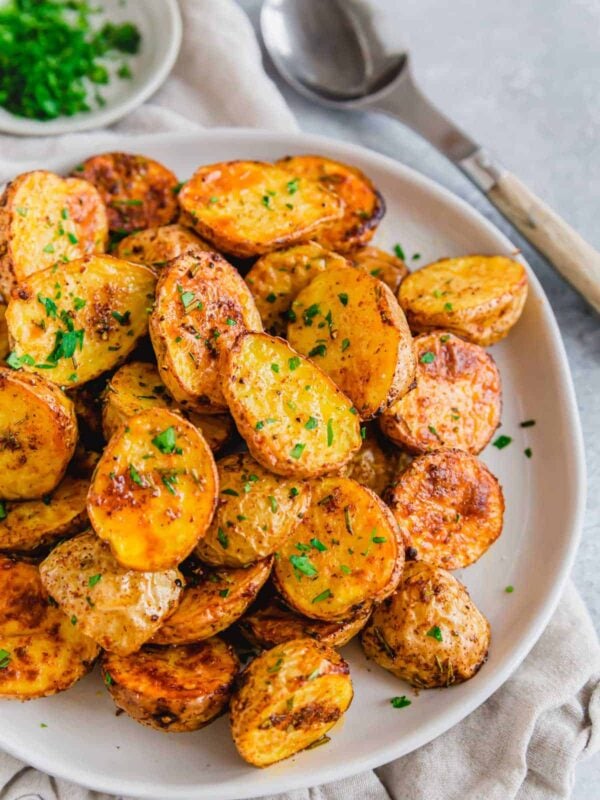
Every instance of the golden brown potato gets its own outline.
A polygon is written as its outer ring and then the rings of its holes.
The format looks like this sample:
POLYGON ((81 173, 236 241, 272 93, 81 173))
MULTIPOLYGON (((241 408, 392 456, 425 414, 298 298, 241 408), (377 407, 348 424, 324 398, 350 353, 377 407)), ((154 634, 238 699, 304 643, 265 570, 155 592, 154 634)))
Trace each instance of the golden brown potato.
POLYGON ((120 258, 143 264, 154 269, 159 269, 166 265, 170 260, 191 250, 212 250, 213 248, 205 242, 190 229, 178 224, 172 224, 139 231, 128 236, 119 243, 116 249, 116 255, 120 258))
POLYGON ((97 642, 103 649, 126 655, 139 649, 160 627, 165 619, 177 607, 183 587, 183 577, 177 569, 142 572, 123 569, 113 557, 109 546, 98 538, 91 530, 58 545, 40 565, 41 578, 45 588, 78 630, 97 642))
POLYGON ((92 253, 102 253, 106 248, 108 233, 106 210, 96 188, 81 178, 62 178, 43 169, 21 174, 8 184, 0 200, 0 290, 7 300, 16 284, 36 272, 51 267, 62 270, 64 264, 92 253))
POLYGON ((6 368, 0 366, 0 499, 12 500, 35 499, 52 492, 61 480, 75 449, 77 438, 77 422, 73 404, 55 384, 40 376, 6 368))
POLYGON ((56 273, 51 269, 36 273, 21 283, 9 303, 6 316, 15 359, 28 370, 45 374, 56 384, 73 387, 88 382, 122 362, 134 348, 138 340, 147 333, 148 311, 154 296, 155 276, 149 268, 103 255, 95 255, 65 264, 56 273))
POLYGON ((361 449, 354 455, 349 463, 342 469, 340 474, 353 479, 375 492, 378 496, 382 496, 385 489, 391 484, 398 473, 402 465, 406 466, 411 461, 409 456, 383 440, 382 436, 377 436, 373 428, 369 427, 366 432, 361 449))
POLYGON ((473 603, 465 586, 447 571, 422 562, 407 562, 399 589, 375 610, 367 626, 362 633, 362 645, 367 656, 398 677, 419 688, 434 688, 462 682, 474 676, 486 659, 490 641, 490 629, 488 621, 473 603))
POLYGON ((324 644, 305 638, 287 642, 259 655, 241 675, 240 688, 235 692, 231 701, 231 726, 234 742, 241 756, 255 766, 264 767, 289 757, 322 739, 343 715, 352 701, 353 691, 348 664, 336 651, 324 644))
POLYGON ((245 278, 254 298, 265 329, 273 335, 285 336, 288 322, 293 315, 291 311, 292 302, 300 291, 309 284, 317 274, 331 268, 349 265, 345 258, 324 248, 315 242, 307 242, 266 254, 257 260, 247 274, 245 278))
POLYGON ((522 264, 508 257, 475 255, 463 257, 442 259, 424 267, 410 275, 401 286, 398 296, 412 330, 422 332, 441 328, 446 329, 469 341, 482 346, 489 346, 504 338, 520 317, 528 292, 527 274, 522 264))
POLYGON ((246 441, 252 455, 269 470, 280 475, 299 477, 318 476, 341 468, 359 448, 361 442, 358 417, 350 401, 319 368, 296 352, 284 340, 261 333, 248 333, 239 337, 224 358, 223 375, 223 391, 239 431, 246 441))
POLYGON ((311 492, 310 484, 290 478, 283 479, 268 471, 248 453, 231 454, 217 462, 220 489, 219 502, 215 516, 205 536, 199 541, 195 552, 200 559, 209 564, 236 567, 245 566, 275 552, 295 528, 310 504, 311 492))
POLYGON ((408 274, 408 270, 405 263, 399 258, 377 247, 367 246, 351 254, 350 258, 353 265, 367 272, 385 283, 396 297, 401 283, 408 274))
POLYGON ((175 174, 158 162, 144 156, 118 152, 95 155, 89 158, 76 168, 75 174, 93 184, 98 190, 106 206, 110 231, 131 232, 141 229, 166 225, 173 221, 177 213, 177 202, 176 191, 178 184, 175 174))
POLYGON ((316 155, 287 156, 276 163, 289 170, 294 177, 295 185, 300 189, 306 179, 317 181, 324 187, 342 199, 345 213, 341 219, 322 225, 313 237, 322 245, 332 250, 345 253, 365 244, 373 237, 376 229, 385 213, 385 204, 383 198, 366 175, 357 168, 316 155))
POLYGON ((190 411, 186 415, 190 422, 198 428, 204 437, 213 453, 219 452, 233 435, 235 428, 233 420, 229 413, 223 414, 200 414, 190 411))
POLYGON ((51 695, 69 688, 90 670, 99 652, 98 646, 90 639, 51 601, 42 585, 37 566, 0 556, 0 698, 26 700, 51 695))
POLYGON ((439 332, 421 335, 413 339, 417 361, 417 383, 415 387, 386 410, 380 419, 381 429, 393 442, 411 452, 417 454, 445 447, 456 448, 477 454, 486 446, 500 422, 501 404, 501 387, 500 376, 494 361, 481 347, 464 341, 447 332, 439 332))
POLYGON ((225 259, 213 252, 199 252, 181 256, 171 262, 163 271, 157 287, 155 307, 150 320, 150 332, 162 380, 172 396, 182 406, 201 413, 221 413, 227 409, 221 388, 221 373, 218 357, 220 353, 231 348, 234 340, 243 330, 262 330, 261 320, 248 287, 235 269, 225 259))
POLYGON ((310 284, 298 294, 292 305, 294 318, 288 325, 287 337, 291 346, 315 361, 333 380, 352 401, 362 419, 369 419, 382 411, 395 400, 406 393, 414 380, 415 360, 411 335, 403 313, 389 288, 377 279, 360 270, 344 267, 331 269, 316 276, 310 284))
POLYGON ((0 360, 4 361, 10 350, 8 331, 8 327, 6 321, 6 305, 0 303, 0 360))
POLYGON ((183 213, 181 221, 195 230, 218 249, 239 257, 248 257, 263 254, 280 247, 310 238, 311 233, 324 223, 338 219, 343 214, 343 205, 338 197, 315 181, 308 179, 297 181, 284 169, 265 162, 251 161, 231 161, 200 167, 181 189, 178 197, 183 213))
POLYGON ((373 492, 349 478, 329 477, 313 483, 313 502, 298 527, 280 548, 274 571, 274 582, 279 592, 289 606, 304 616, 325 620, 340 620, 352 615, 362 607, 382 600, 393 592, 401 576, 404 559, 404 548, 398 527, 388 508, 373 492))
POLYGON ((112 438, 98 463, 89 492, 87 510, 93 528, 101 539, 108 541, 116 559, 123 567, 143 571, 157 571, 175 567, 187 557, 208 528, 214 512, 218 494, 218 477, 212 454, 202 435, 192 424, 166 409, 152 408, 133 417, 112 438))

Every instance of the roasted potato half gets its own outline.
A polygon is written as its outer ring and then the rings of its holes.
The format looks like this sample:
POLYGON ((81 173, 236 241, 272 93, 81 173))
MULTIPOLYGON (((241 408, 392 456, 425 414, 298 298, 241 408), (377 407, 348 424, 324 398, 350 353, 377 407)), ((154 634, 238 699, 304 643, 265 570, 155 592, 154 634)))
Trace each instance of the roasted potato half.
POLYGON ((149 268, 104 255, 95 255, 65 264, 57 273, 50 269, 36 273, 21 283, 9 303, 6 316, 13 349, 12 357, 28 370, 45 374, 56 384, 72 387, 88 382, 122 362, 148 330, 148 310, 154 298, 155 276, 149 268))
POLYGON ((92 253, 102 253, 106 248, 108 233, 106 209, 96 188, 81 178, 64 178, 44 170, 34 170, 20 175, 7 185, 0 199, 0 289, 6 300, 15 286, 33 273, 52 267, 62 270, 64 264, 92 253))
POLYGON ((311 233, 323 224, 340 218, 343 213, 343 201, 317 181, 307 178, 297 182, 287 170, 266 162, 250 161, 230 161, 200 167, 181 189, 178 197, 183 213, 181 221, 195 230, 218 249, 238 257, 249 257, 263 254, 280 247, 310 238, 311 233))
POLYGON ((469 341, 482 346, 489 346, 504 338, 519 319, 527 297, 528 283, 526 271, 522 264, 505 256, 474 255, 463 257, 442 259, 424 267, 410 275, 401 286, 398 297, 413 331, 424 332, 439 328, 446 329, 469 341))
POLYGON ((165 409, 153 408, 134 416, 112 437, 99 462, 91 483, 87 506, 89 519, 98 536, 109 543, 116 559, 123 567, 144 572, 165 570, 176 566, 187 557, 208 528, 214 512, 218 491, 218 477, 211 451, 198 429, 178 415, 165 409))
POLYGON ((349 257, 353 266, 357 267, 384 282, 396 296, 401 283, 408 274, 408 269, 403 260, 377 247, 371 246, 366 246, 357 251, 352 253, 349 257))
POLYGON ((0 361, 4 361, 10 350, 10 345, 9 341, 8 328, 6 320, 6 312, 7 306, 0 303, 0 361))
POLYGON ((205 242, 190 229, 178 224, 172 224, 139 231, 128 236, 120 241, 116 249, 116 255, 120 258, 143 264, 154 269, 159 269, 166 265, 170 260, 191 250, 212 250, 213 248, 205 242))
POLYGON ((106 386, 106 374, 96 379, 67 392, 74 405, 79 427, 79 439, 88 446, 97 449, 101 449, 105 443, 102 428, 102 394, 106 386))
POLYGON ((91 530, 58 545, 40 565, 41 578, 45 588, 71 621, 72 625, 98 643, 103 649, 123 655, 136 651, 158 630, 167 616, 177 607, 183 587, 183 575, 176 569, 143 572, 124 569, 114 558, 108 545, 100 540, 91 530))
POLYGON ((407 562, 399 589, 375 610, 362 635, 362 644, 366 655, 382 667, 419 688, 434 688, 462 682, 473 677, 486 660, 490 641, 490 627, 488 621, 473 603, 465 586, 447 571, 423 562, 407 562))
POLYGON ((77 422, 73 404, 55 384, 38 375, 0 367, 0 499, 11 500, 33 499, 41 497, 53 491, 60 482, 73 455, 77 440, 77 422))
POLYGON ((89 638, 50 600, 42 584, 37 566, 0 556, 0 698, 23 701, 55 694, 69 688, 90 670, 99 652, 99 646, 89 638))
POLYGON ((341 218, 333 222, 323 224, 313 237, 322 245, 332 250, 345 253, 364 245, 373 237, 376 229, 385 213, 385 204, 383 198, 366 175, 357 168, 316 155, 289 156, 276 163, 289 171, 294 176, 290 185, 301 189, 305 180, 314 180, 339 197, 343 202, 344 213, 341 218))
POLYGON ((223 391, 239 431, 246 441, 252 455, 269 470, 277 474, 301 478, 321 475, 341 468, 359 448, 361 442, 358 418, 350 401, 324 373, 309 360, 301 356, 284 341, 263 333, 248 333, 239 337, 224 357, 223 378, 223 391))
POLYGON ((381 431, 396 444, 415 454, 427 452, 443 447, 456 448, 477 454, 487 445, 500 422, 501 406, 501 384, 499 372, 492 357, 477 345, 463 341, 448 331, 420 335, 413 340, 417 361, 417 385, 386 410, 380 419, 381 431))
POLYGON ((274 553, 295 528, 310 504, 311 490, 309 482, 283 479, 268 471, 247 452, 227 456, 217 462, 220 489, 219 502, 215 516, 206 534, 198 543, 195 552, 202 561, 217 566, 241 567, 274 553))
POLYGON ((373 602, 379 602, 392 593, 400 580, 404 559, 404 548, 398 527, 390 511, 375 493, 349 478, 329 477, 313 483, 313 496, 311 506, 294 532, 279 549, 274 570, 274 581, 277 589, 288 605, 303 616, 322 620, 342 620, 373 602))
POLYGON ((412 384, 415 373, 415 361, 411 335, 403 313, 389 288, 379 280, 360 270, 343 267, 330 269, 316 276, 310 284, 298 294, 291 307, 295 317, 289 322, 287 336, 291 346, 315 361, 333 380, 352 401, 362 419, 368 419, 381 412, 396 399, 403 396, 412 384))
POLYGON ((179 256, 163 271, 157 287, 155 307, 150 320, 150 332, 162 380, 175 400, 184 407, 200 413, 223 413, 227 408, 221 388, 221 372, 218 357, 220 353, 231 348, 234 340, 243 330, 262 330, 261 320, 248 287, 235 269, 224 258, 213 252, 198 252, 179 256))
POLYGON ((411 460, 409 456, 385 441, 381 435, 378 435, 371 425, 366 428, 365 437, 361 448, 341 471, 342 476, 351 478, 375 492, 379 496, 383 495, 385 489, 392 484, 402 466, 406 466, 411 460))

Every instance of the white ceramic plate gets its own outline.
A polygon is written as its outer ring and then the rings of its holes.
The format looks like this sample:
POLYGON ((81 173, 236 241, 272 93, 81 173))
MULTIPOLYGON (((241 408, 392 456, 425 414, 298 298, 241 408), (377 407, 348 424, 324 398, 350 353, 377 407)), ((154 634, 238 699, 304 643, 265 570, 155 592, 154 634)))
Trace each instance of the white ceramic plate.
MULTIPOLYGON (((114 76, 108 85, 98 87, 107 104, 98 109, 92 101, 93 110, 68 117, 63 116, 47 121, 34 120, 14 115, 0 107, 0 131, 20 135, 36 136, 55 135, 103 127, 116 121, 141 104, 153 94, 165 80, 174 64, 181 44, 182 26, 180 13, 176 0, 101 0, 102 13, 91 18, 100 25, 107 20, 117 24, 130 21, 136 25, 142 36, 140 53, 122 59, 130 65, 133 78, 122 80, 114 76)), ((116 59, 114 66, 118 67, 121 61, 116 59)))
MULTIPOLYGON (((62 695, 24 704, 0 702, 0 746, 40 769, 101 791, 121 795, 157 798, 223 800, 253 797, 331 781, 383 764, 430 741, 474 710, 510 676, 541 634, 557 602, 575 554, 583 507, 585 481, 582 442, 573 390, 557 324, 536 277, 530 272, 530 293, 522 318, 507 340, 492 348, 503 378, 504 398, 502 432, 514 437, 511 445, 500 451, 490 446, 483 456, 504 487, 507 507, 504 534, 485 556, 461 575, 479 606, 490 619, 493 633, 489 661, 470 682, 448 689, 423 691, 416 697, 410 688, 373 664, 368 664, 355 643, 344 649, 355 686, 355 699, 344 720, 333 730, 331 743, 261 771, 246 765, 236 753, 225 717, 197 733, 167 735, 142 727, 124 715, 116 718, 113 704, 96 672, 62 695), (388 699, 401 693, 412 697, 412 706, 400 710, 392 708, 388 699), (535 418, 535 427, 520 429, 519 421, 535 418), (532 447, 533 458, 525 458, 524 447, 532 447), (516 587, 512 595, 503 591, 508 584, 516 587)), ((138 138, 122 142, 121 148, 158 158, 185 180, 199 164, 237 158, 272 159, 289 153, 318 152, 364 168, 383 193, 388 209, 375 241, 388 249, 400 241, 410 262, 412 253, 421 253, 420 265, 444 256, 477 252, 513 254, 512 244, 479 214, 442 188, 400 164, 362 148, 314 136, 238 130, 213 130, 201 134, 138 138)), ((62 162, 38 165, 59 171, 68 169, 89 152, 79 152, 62 162)))

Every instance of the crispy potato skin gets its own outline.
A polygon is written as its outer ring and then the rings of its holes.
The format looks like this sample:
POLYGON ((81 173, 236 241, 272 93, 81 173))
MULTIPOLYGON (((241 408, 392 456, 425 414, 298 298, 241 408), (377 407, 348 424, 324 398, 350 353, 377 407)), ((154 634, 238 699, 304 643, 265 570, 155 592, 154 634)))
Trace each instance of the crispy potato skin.
POLYGON ((110 231, 130 231, 166 225, 173 221, 177 213, 176 188, 178 184, 177 177, 163 165, 145 156, 118 152, 95 155, 89 158, 75 170, 75 175, 88 181, 96 187, 106 206, 110 231))
POLYGON ((200 413, 223 413, 227 408, 221 388, 221 372, 218 358, 220 353, 230 348, 238 335, 245 330, 262 330, 261 320, 248 287, 235 269, 224 258, 213 252, 199 252, 181 256, 171 262, 163 271, 157 287, 155 307, 150 319, 150 334, 158 362, 160 375, 173 398, 184 407, 200 413))
POLYGON ((158 270, 167 264, 170 260, 187 252, 198 250, 212 250, 212 247, 205 242, 190 229, 178 224, 150 228, 133 233, 120 241, 116 249, 116 255, 120 258, 145 265, 151 268, 158 270))
POLYGON ((490 641, 490 629, 488 621, 473 603, 465 586, 447 571, 421 562, 407 562, 399 589, 375 610, 367 626, 362 633, 362 644, 366 655, 382 667, 419 688, 434 688, 462 682, 474 676, 486 660, 490 641), (438 629, 441 642, 432 634, 438 629))
POLYGON ((25 369, 48 376, 59 385, 74 387, 90 381, 123 361, 148 329, 148 308, 152 303, 156 278, 149 268, 104 255, 94 255, 64 264, 56 273, 49 269, 36 273, 21 283, 11 298, 6 315, 13 350, 18 356, 29 355, 34 361, 33 365, 24 365, 25 369), (57 336, 63 336, 73 330, 78 336, 71 357, 57 353, 57 336), (38 364, 49 364, 49 369, 38 364))
POLYGON ((4 361, 10 350, 10 345, 9 341, 8 328, 6 321, 6 305, 0 303, 0 361, 4 361))
POLYGON ((274 553, 290 534, 309 507, 311 495, 311 488, 308 482, 281 478, 268 471, 247 452, 228 456, 217 462, 220 489, 219 500, 215 516, 205 536, 199 541, 195 551, 197 556, 206 563, 218 566, 241 567, 274 553))
POLYGON ((479 346, 464 341, 445 331, 420 335, 413 340, 417 361, 417 385, 385 411, 380 420, 381 431, 396 444, 414 454, 424 453, 444 447, 457 448, 477 455, 487 445, 500 422, 501 406, 501 384, 499 372, 492 357, 479 346))
POLYGON ((504 502, 502 490, 497 479, 478 458, 461 450, 452 449, 438 451, 415 458, 389 489, 385 497, 409 545, 416 549, 419 559, 448 570, 466 567, 478 560, 502 533, 504 502))
POLYGON ((339 473, 345 477, 351 478, 375 492, 378 496, 382 496, 386 488, 392 484, 402 465, 410 461, 408 456, 383 440, 382 436, 377 435, 371 424, 367 429, 366 435, 361 448, 339 473))
POLYGON ((314 180, 342 199, 344 206, 344 213, 342 218, 331 223, 325 223, 317 232, 314 237, 323 246, 341 253, 349 252, 369 242, 385 213, 385 204, 383 198, 368 177, 357 168, 316 155, 289 156, 276 163, 288 170, 299 179, 300 187, 304 179, 314 180))
POLYGON ((55 694, 69 688, 90 670, 99 652, 98 646, 64 615, 60 609, 50 604, 48 596, 40 580, 39 570, 35 565, 0 556, 0 650, 9 653, 8 664, 0 670, 0 698, 7 699, 28 700, 55 694))
POLYGON ((194 731, 206 725, 223 712, 229 700, 238 667, 238 661, 231 647, 218 637, 200 643, 183 646, 163 648, 146 647, 136 653, 126 656, 105 653, 102 660, 103 677, 116 705, 137 721, 149 727, 166 732, 194 731))
POLYGON ((504 338, 520 317, 527 297, 528 283, 526 271, 522 264, 512 259, 502 256, 473 255, 464 257, 441 259, 411 274, 401 286, 398 297, 413 331, 422 332, 442 328, 449 330, 466 340, 482 346, 489 346, 504 338))
POLYGON ((292 305, 294 318, 288 325, 287 337, 292 347, 314 360, 352 400, 362 419, 368 419, 380 413, 395 400, 406 393, 414 380, 415 370, 415 359, 411 335, 403 313, 388 287, 377 279, 360 270, 343 267, 330 269, 316 276, 310 284, 298 294, 292 305))
POLYGON ((234 741, 241 756, 253 766, 264 767, 289 757, 313 744, 328 732, 343 715, 352 701, 353 691, 348 664, 336 651, 324 644, 306 638, 291 640, 259 655, 241 675, 239 688, 231 699, 231 728, 234 741))
POLYGON ((239 160, 214 164, 200 167, 184 186, 178 195, 179 203, 184 212, 179 221, 191 227, 219 250, 240 257, 260 255, 283 246, 307 239, 322 224, 340 218, 343 213, 343 203, 338 197, 316 181, 304 179, 295 191, 289 184, 291 177, 287 170, 265 162, 239 160))
POLYGON ((230 414, 200 414, 190 411, 186 415, 190 422, 196 426, 201 432, 213 453, 218 453, 230 439, 234 432, 235 427, 232 418, 230 414))
POLYGON ((371 246, 366 246, 348 256, 353 266, 360 268, 385 283, 396 297, 400 285, 409 272, 407 267, 403 260, 377 247, 371 246))
POLYGON ((122 568, 112 555, 109 546, 98 538, 91 530, 58 545, 40 565, 41 578, 45 588, 59 605, 68 618, 75 619, 77 629, 98 643, 103 649, 123 655, 136 651, 158 630, 166 617, 176 608, 182 592, 183 577, 177 569, 149 572, 132 571, 122 568))
POLYGON ((317 366, 297 353, 284 340, 261 333, 247 333, 239 337, 223 359, 223 392, 240 433, 246 441, 251 454, 265 467, 276 474, 300 478, 322 475, 342 467, 360 447, 361 442, 358 416, 352 413, 352 403, 317 366))
POLYGON ((92 526, 101 539, 108 541, 117 561, 126 568, 143 571, 158 571, 175 567, 186 558, 206 531, 213 515, 218 495, 218 477, 211 451, 198 429, 178 415, 164 409, 153 408, 134 416, 114 435, 99 461, 89 490, 87 508, 92 526), (160 439, 171 435, 175 444, 167 444, 160 439))
POLYGON ((56 385, 37 375, 0 367, 0 499, 12 500, 35 499, 53 491, 59 483, 75 450, 77 438, 77 422, 73 404, 56 385))
POLYGON ((401 577, 404 560, 404 547, 397 524, 388 508, 373 492, 349 478, 329 477, 314 483, 312 504, 302 521, 279 550, 274 570, 274 585, 288 605, 302 615, 319 620, 341 620, 355 613, 362 607, 382 600, 393 592, 401 577))
POLYGON ((108 236, 107 216, 104 205, 95 187, 78 177, 64 179, 44 169, 22 174, 9 183, 0 198, 0 290, 7 299, 15 286, 30 275, 38 271, 82 257, 88 254, 105 252, 108 236))

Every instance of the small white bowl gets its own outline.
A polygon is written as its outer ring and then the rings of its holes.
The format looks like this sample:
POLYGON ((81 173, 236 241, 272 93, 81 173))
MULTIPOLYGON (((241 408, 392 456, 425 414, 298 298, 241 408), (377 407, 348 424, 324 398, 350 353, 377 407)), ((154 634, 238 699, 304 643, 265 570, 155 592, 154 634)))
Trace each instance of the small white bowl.
POLYGON ((181 45, 182 23, 179 9, 176 0, 128 0, 103 0, 101 20, 116 23, 131 22, 136 25, 142 36, 140 51, 136 56, 124 56, 122 60, 130 66, 132 74, 131 79, 120 79, 116 76, 106 85, 97 87, 107 103, 97 108, 92 100, 92 110, 71 116, 63 116, 47 121, 34 120, 12 114, 0 107, 0 132, 19 135, 40 136, 61 134, 103 127, 114 122, 140 105, 155 92, 167 77, 175 62, 181 45))

